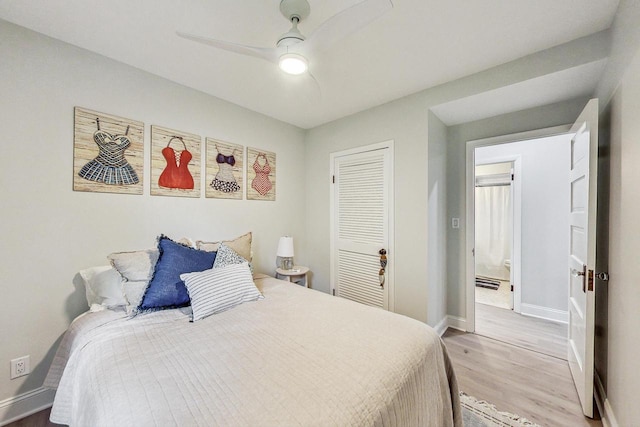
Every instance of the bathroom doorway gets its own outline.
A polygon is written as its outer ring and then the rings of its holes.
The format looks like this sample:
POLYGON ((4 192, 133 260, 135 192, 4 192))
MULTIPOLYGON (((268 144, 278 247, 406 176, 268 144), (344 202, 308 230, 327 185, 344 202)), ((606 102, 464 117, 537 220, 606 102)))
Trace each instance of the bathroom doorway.
POLYGON ((511 273, 511 261, 513 250, 513 182, 514 178, 513 161, 499 163, 481 164, 476 163, 475 170, 475 230, 476 234, 475 253, 475 299, 477 303, 509 310, 514 310, 514 300, 511 273))

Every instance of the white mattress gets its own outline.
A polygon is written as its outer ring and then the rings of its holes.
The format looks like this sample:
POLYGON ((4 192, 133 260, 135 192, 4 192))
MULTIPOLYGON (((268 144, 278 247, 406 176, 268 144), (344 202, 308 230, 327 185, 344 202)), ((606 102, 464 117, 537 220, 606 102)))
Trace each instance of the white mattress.
POLYGON ((141 315, 130 319, 110 310, 82 315, 72 323, 60 346, 44 385, 57 390, 50 420, 56 423, 83 426, 295 426, 462 426, 456 381, 444 345, 433 329, 415 320, 264 276, 256 280, 266 299, 245 304, 194 323, 189 322, 189 309, 169 310, 141 315))

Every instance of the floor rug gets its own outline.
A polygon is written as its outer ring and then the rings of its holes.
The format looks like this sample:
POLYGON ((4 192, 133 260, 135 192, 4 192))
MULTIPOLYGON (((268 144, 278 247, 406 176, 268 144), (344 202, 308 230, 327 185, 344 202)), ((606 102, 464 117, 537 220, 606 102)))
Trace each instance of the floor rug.
POLYGON ((476 277, 476 286, 490 289, 494 290, 498 289, 500 285, 500 281, 495 279, 483 277, 476 277))
POLYGON ((460 391, 460 398, 462 409, 463 421, 465 427, 521 427, 525 426, 530 427, 540 427, 540 426, 520 416, 506 412, 498 411, 495 406, 485 401, 479 400, 460 391))

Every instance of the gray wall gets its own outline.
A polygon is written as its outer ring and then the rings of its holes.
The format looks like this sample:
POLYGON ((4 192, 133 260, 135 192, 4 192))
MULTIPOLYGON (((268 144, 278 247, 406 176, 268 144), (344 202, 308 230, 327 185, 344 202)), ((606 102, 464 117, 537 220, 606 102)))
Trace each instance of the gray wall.
MULTIPOLYGON (((639 285, 640 269, 640 224, 637 217, 640 210, 640 192, 637 187, 640 182, 640 49, 631 55, 632 60, 620 82, 608 108, 606 120, 610 120, 610 137, 601 144, 600 153, 609 157, 610 165, 608 212, 608 254, 597 247, 598 258, 608 255, 608 270, 611 278, 608 283, 597 281, 595 286, 605 288, 597 291, 597 308, 596 369, 606 387, 607 399, 619 426, 634 426, 640 418, 640 407, 637 403, 637 398, 640 394, 640 372, 638 368, 638 355, 640 351, 640 317, 637 312, 640 305, 640 289, 639 285), (606 308, 598 307, 604 303, 608 304, 606 308)), ((601 266, 607 263, 600 261, 601 266)))
MULTIPOLYGON (((430 136, 434 136, 438 142, 445 140, 441 122, 428 109, 442 104, 605 58, 608 52, 609 34, 604 31, 515 60, 458 80, 444 84, 309 130, 306 139, 306 212, 307 216, 306 247, 314 277, 314 288, 324 291, 329 291, 330 270, 328 234, 329 228, 329 153, 387 140, 395 140, 395 273, 395 291, 396 311, 423 321, 435 322, 440 313, 436 309, 439 299, 436 294, 436 302, 427 302, 429 279, 435 280, 433 292, 442 293, 437 281, 445 280, 448 285, 455 284, 454 295, 447 291, 448 310, 454 309, 453 314, 464 317, 464 299, 458 307, 459 295, 457 289, 459 272, 464 273, 464 261, 460 270, 459 236, 464 236, 464 227, 447 234, 447 254, 444 261, 447 265, 447 274, 435 273, 430 279, 427 267, 427 244, 443 239, 441 233, 432 241, 428 231, 435 223, 429 223, 428 199, 430 195, 430 184, 446 185, 448 217, 459 216, 464 222, 463 208, 464 187, 460 187, 464 174, 464 141, 468 140, 567 123, 573 121, 586 100, 580 100, 453 127, 447 136, 447 150, 444 155, 438 154, 443 147, 427 148, 430 136), (437 169, 445 159, 447 172, 444 180, 440 178, 442 171, 437 169), (434 303, 433 318, 429 317, 427 305, 434 303), (427 170, 435 166, 437 171, 431 178, 427 170), (434 154, 438 160, 430 163, 429 154, 434 154), (428 131, 432 123, 436 131, 428 131), (502 123, 502 119, 515 121, 502 123)), ((432 213, 441 217, 443 213, 440 207, 434 207, 432 213)), ((442 259, 433 262, 442 263, 442 259)))
POLYGON ((312 129, 307 133, 305 166, 306 170, 306 204, 307 223, 306 234, 306 251, 314 276, 314 288, 328 293, 330 282, 330 256, 329 251, 330 215, 330 153, 389 140, 394 140, 395 204, 394 208, 395 230, 394 255, 395 265, 395 311, 427 322, 427 213, 428 113, 416 97, 408 97, 392 103, 312 129))
MULTIPOLYGON (((74 287, 74 276, 80 269, 108 263, 106 257, 112 251, 141 249, 153 246, 157 235, 163 233, 175 238, 184 236, 207 239, 232 238, 251 230, 254 234, 254 259, 257 271, 273 272, 278 237, 287 234, 303 239, 305 217, 293 206, 300 206, 305 190, 303 131, 299 129, 111 60, 10 24, 0 20, 0 94, 0 128, 4 134, 0 159, 0 182, 2 198, 0 234, 3 238, 1 264, 3 280, 0 343, 0 361, 7 368, 0 377, 0 401, 41 386, 58 339, 74 317, 87 309, 84 289, 74 287), (149 140, 151 123, 275 152, 277 156, 277 200, 273 202, 235 201, 149 196, 149 140), (145 122, 145 194, 140 196, 73 192, 73 106, 79 106, 145 122), (8 377, 8 360, 24 355, 31 355, 32 375, 11 381, 8 377)), ((298 245, 295 259, 303 264, 308 262, 302 245, 298 245)))
POLYGON ((428 206, 427 221, 428 225, 427 238, 428 242, 427 253, 427 270, 428 300, 427 323, 434 327, 446 317, 446 254, 446 237, 448 225, 446 201, 447 197, 446 157, 447 153, 447 129, 443 122, 434 114, 430 111, 428 117, 428 135, 429 139, 428 148, 428 206))

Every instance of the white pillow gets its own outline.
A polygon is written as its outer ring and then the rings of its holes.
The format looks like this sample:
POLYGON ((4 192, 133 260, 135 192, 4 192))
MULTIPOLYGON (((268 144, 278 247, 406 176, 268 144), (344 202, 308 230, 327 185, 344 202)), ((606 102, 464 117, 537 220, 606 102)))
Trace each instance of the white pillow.
POLYGON ((140 304, 150 280, 153 276, 154 270, 159 257, 159 252, 157 248, 137 251, 112 253, 107 257, 120 275, 122 279, 122 290, 128 303, 126 309, 128 314, 133 314, 134 311, 140 304))
POLYGON ((159 251, 154 248, 150 249, 137 251, 112 253, 107 257, 110 261, 113 267, 121 274, 123 278, 129 281, 146 281, 150 280, 153 274, 156 263, 159 257, 159 251))
POLYGON ((124 294, 128 303, 126 308, 127 314, 133 314, 142 301, 145 292, 149 284, 149 281, 126 281, 126 280, 122 282, 122 286, 124 294))
POLYGON ((78 273, 83 280, 85 286, 87 302, 90 308, 95 304, 110 308, 119 306, 123 306, 127 304, 122 288, 122 278, 118 272, 110 266, 99 266, 82 270, 78 273))
POLYGON ((253 301, 264 298, 254 284, 248 264, 246 262, 241 264, 234 264, 219 268, 214 268, 200 272, 180 274, 180 277, 185 283, 191 302, 193 314, 192 321, 196 321, 213 314, 219 313, 246 302, 253 301))

